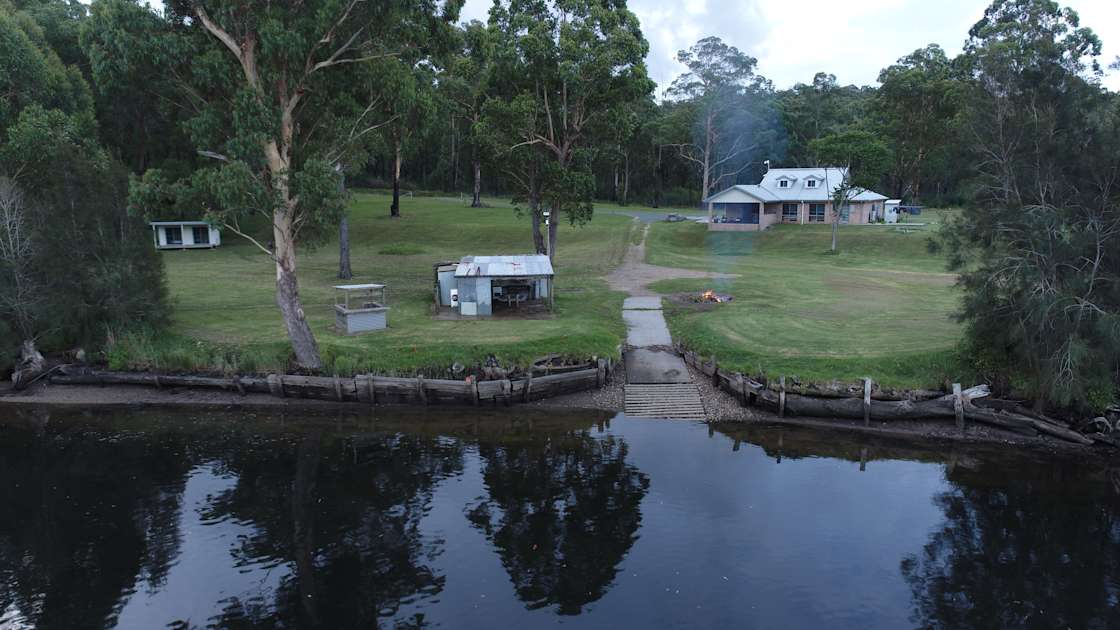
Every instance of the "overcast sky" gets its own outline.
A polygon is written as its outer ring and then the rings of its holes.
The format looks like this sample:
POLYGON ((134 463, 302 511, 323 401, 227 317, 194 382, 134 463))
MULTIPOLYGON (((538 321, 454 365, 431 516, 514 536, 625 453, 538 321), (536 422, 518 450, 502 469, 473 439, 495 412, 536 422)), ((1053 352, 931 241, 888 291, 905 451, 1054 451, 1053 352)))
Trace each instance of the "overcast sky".
MULTIPOLYGON (((809 82, 817 71, 833 73, 841 84, 875 85, 879 70, 910 52, 929 43, 939 43, 951 57, 960 52, 968 30, 981 16, 991 0, 629 0, 630 9, 638 16, 651 49, 647 62, 651 76, 663 90, 684 68, 674 60, 677 51, 713 34, 759 60, 758 73, 772 80, 777 88, 787 88, 798 82, 809 82)), ((1079 13, 1082 25, 1091 27, 1103 41, 1102 65, 1106 67, 1120 52, 1120 0, 1058 0, 1079 13)), ((485 20, 493 0, 466 0, 462 18, 485 20)), ((1104 84, 1113 90, 1120 90, 1120 73, 1108 71, 1104 84)))

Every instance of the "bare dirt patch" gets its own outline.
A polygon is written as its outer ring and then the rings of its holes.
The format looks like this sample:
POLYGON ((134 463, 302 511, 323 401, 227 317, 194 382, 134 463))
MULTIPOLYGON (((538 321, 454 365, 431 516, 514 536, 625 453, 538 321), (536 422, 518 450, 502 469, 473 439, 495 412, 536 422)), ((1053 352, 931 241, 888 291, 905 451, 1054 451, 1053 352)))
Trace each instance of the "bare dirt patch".
POLYGON ((683 278, 735 278, 736 274, 717 273, 657 266, 645 263, 645 246, 648 229, 647 225, 640 244, 631 246, 628 250, 622 264, 605 278, 612 289, 625 292, 632 296, 652 296, 658 294, 648 289, 648 285, 663 280, 683 278))

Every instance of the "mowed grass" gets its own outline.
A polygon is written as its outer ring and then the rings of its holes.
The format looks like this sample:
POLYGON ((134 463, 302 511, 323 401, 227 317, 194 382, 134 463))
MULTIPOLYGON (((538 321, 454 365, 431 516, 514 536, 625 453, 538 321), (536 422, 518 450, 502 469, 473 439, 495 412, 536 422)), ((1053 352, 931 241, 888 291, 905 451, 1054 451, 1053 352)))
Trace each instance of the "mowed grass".
POLYGON ((666 312, 674 338, 704 355, 716 354, 721 365, 747 373, 775 378, 782 374, 808 382, 852 381, 868 376, 889 387, 931 387, 968 377, 955 351, 962 330, 952 316, 960 304, 954 276, 946 272, 944 260, 929 253, 926 244, 945 212, 925 212, 926 228, 910 232, 886 226, 841 226, 838 236, 840 254, 829 254, 831 226, 780 225, 762 233, 708 232, 704 225, 655 223, 647 244, 648 263, 737 274, 732 280, 669 280, 652 286, 662 293, 698 292, 709 287, 734 296, 733 302, 705 307, 676 304, 666 312))
MULTIPOLYGON (((630 217, 601 215, 581 229, 563 225, 558 238, 556 312, 554 318, 437 321, 430 314, 433 297, 433 264, 471 255, 532 253, 528 218, 518 217, 507 203, 490 199, 491 208, 472 209, 457 198, 402 198, 401 218, 389 218, 390 197, 382 194, 355 193, 350 216, 351 258, 355 282, 382 283, 388 285, 389 329, 350 338, 332 332, 334 290, 338 265, 337 238, 299 254, 299 274, 302 303, 321 348, 327 373, 441 373, 457 361, 468 366, 493 354, 506 365, 521 364, 549 352, 581 357, 614 355, 625 331, 620 312, 623 295, 609 291, 601 277, 620 263, 635 227, 630 217)), ((255 247, 226 230, 221 248, 163 252, 174 309, 170 342, 130 339, 119 345, 117 365, 171 369, 202 369, 261 372, 284 368, 291 350, 275 301, 275 266, 255 247)))

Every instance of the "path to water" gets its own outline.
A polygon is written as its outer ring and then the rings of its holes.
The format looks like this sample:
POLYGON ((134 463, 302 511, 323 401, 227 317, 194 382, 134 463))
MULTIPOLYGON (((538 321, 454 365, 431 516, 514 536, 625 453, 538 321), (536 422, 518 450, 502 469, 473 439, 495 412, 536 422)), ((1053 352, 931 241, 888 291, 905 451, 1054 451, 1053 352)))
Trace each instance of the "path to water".
POLYGON ((647 224, 641 243, 630 247, 623 263, 607 278, 613 289, 626 291, 630 295, 623 304, 623 316, 628 328, 625 357, 627 381, 626 396, 626 411, 628 415, 648 417, 705 418, 702 402, 683 361, 672 348, 672 338, 662 312, 661 298, 647 288, 650 283, 663 279, 685 277, 703 278, 730 277, 729 275, 656 266, 645 263, 645 243, 648 232, 647 224))

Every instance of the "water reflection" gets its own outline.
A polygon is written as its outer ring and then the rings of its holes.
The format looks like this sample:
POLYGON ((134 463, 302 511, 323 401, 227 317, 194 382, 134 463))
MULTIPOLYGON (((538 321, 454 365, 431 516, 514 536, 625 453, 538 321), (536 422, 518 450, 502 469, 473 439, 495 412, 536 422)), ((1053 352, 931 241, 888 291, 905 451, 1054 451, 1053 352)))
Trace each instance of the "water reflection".
POLYGON ((786 428, 712 426, 605 418, 592 415, 460 415, 433 422, 428 416, 281 418, 163 412, 0 416, 0 627, 52 628, 479 627, 565 624, 870 628, 1119 627, 1120 511, 1112 469, 1062 460, 1010 457, 999 448, 948 448, 939 452, 902 442, 786 428))
POLYGON ((647 477, 627 462, 627 444, 613 435, 597 439, 581 432, 544 439, 537 438, 514 444, 480 444, 479 453, 484 463, 484 478, 488 496, 469 510, 468 517, 495 546, 520 598, 531 610, 555 604, 560 615, 580 614, 583 606, 600 598, 613 582, 618 564, 633 545, 641 520, 640 504, 650 483, 647 477))
POLYGON ((1099 476, 1085 476, 1084 471, 1053 463, 1046 467, 1016 468, 1017 476, 1009 480, 997 464, 978 462, 973 466, 957 466, 946 475, 953 486, 933 499, 944 515, 944 522, 933 532, 923 550, 902 560, 900 570, 913 591, 915 623, 923 628, 1120 628, 1120 519, 1120 508, 1115 493, 1105 489, 1099 476))

